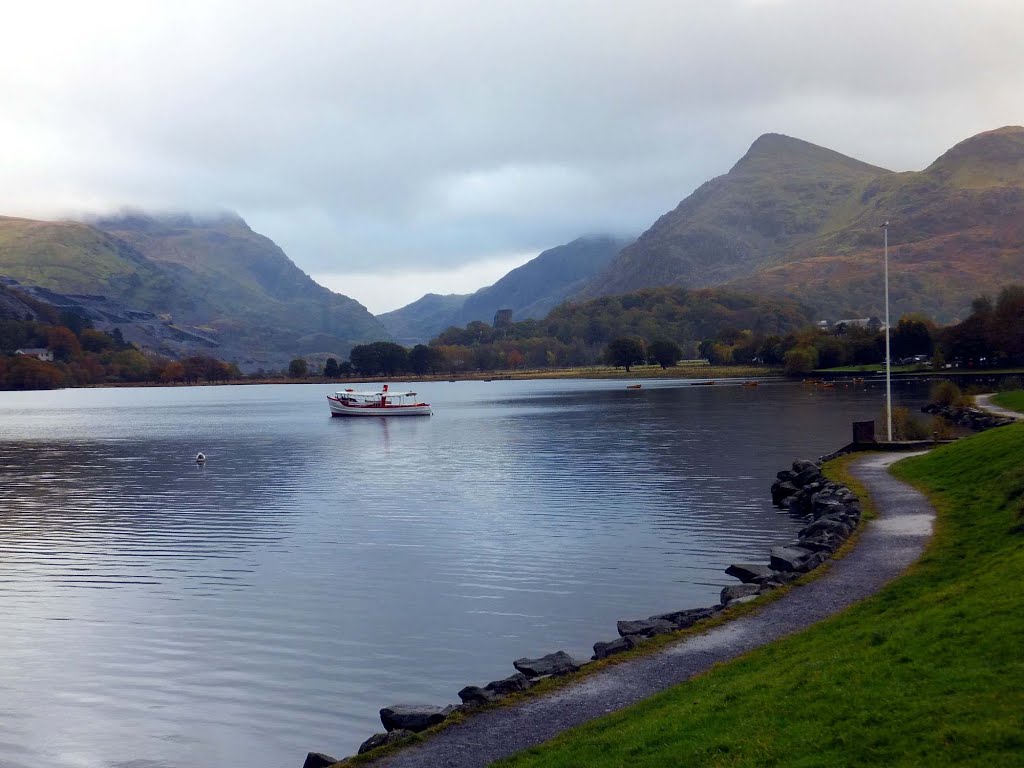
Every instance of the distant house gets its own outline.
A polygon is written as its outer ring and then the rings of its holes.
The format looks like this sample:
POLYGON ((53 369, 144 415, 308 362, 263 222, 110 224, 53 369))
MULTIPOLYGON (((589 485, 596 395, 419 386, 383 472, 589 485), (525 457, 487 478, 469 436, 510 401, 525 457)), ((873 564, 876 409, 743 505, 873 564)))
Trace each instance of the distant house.
POLYGON ((838 329, 842 326, 843 328, 860 327, 875 331, 883 330, 886 326, 876 316, 869 318, 864 318, 842 319, 835 322, 834 327, 838 329))
POLYGON ((55 359, 52 351, 46 348, 24 348, 15 351, 15 355, 22 356, 27 356, 34 357, 42 361, 51 362, 55 359))

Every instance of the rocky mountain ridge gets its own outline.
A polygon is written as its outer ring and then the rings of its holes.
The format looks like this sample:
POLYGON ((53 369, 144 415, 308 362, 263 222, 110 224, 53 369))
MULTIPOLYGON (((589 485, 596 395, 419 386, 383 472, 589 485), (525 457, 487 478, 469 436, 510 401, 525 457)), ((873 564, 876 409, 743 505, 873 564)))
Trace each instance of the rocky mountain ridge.
POLYGON ((328 352, 343 357, 354 344, 389 338, 383 326, 358 302, 322 287, 299 269, 274 242, 255 232, 236 214, 203 217, 183 214, 158 215, 132 212, 80 222, 46 222, 0 216, 0 274, 17 281, 28 292, 52 291, 54 302, 78 302, 83 312, 128 317, 127 311, 138 313, 134 328, 122 328, 125 337, 152 351, 175 356, 216 346, 220 357, 238 363, 243 370, 278 370, 296 355, 328 352))
POLYGON ((660 219, 579 292, 578 299, 664 285, 697 286, 722 285, 810 302, 826 317, 877 315, 881 308, 881 223, 889 220, 891 290, 895 312, 924 311, 945 322, 962 314, 975 294, 995 291, 1024 272, 1024 127, 1011 126, 976 135, 954 146, 923 171, 895 173, 805 142, 775 134, 762 135, 728 173, 706 183, 660 219))

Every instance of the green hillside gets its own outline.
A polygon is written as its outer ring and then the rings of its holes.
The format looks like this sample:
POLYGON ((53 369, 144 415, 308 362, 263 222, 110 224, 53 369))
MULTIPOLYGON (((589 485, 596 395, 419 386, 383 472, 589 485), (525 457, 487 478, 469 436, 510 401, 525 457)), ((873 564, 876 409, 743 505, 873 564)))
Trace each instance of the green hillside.
POLYGON ((388 337, 380 323, 360 303, 322 287, 295 266, 274 242, 251 230, 240 217, 230 214, 206 218, 184 215, 167 216, 131 215, 96 220, 93 225, 131 245, 166 273, 170 274, 206 307, 212 307, 214 312, 188 316, 191 323, 208 325, 219 331, 237 337, 241 343, 267 354, 284 351, 289 355, 320 352, 346 353, 353 344, 388 337))
POLYGON ((624 249, 610 266, 582 290, 581 298, 620 293, 660 285, 681 285, 697 287, 719 284, 780 260, 801 242, 818 235, 829 226, 835 210, 864 189, 873 180, 889 172, 804 141, 776 134, 767 134, 759 138, 728 173, 704 184, 672 211, 664 215, 632 245, 624 249))
POLYGON ((85 224, 77 222, 49 222, 0 216, 0 275, 12 277, 25 284, 41 286, 64 293, 101 294, 128 305, 164 312, 170 309, 195 309, 196 303, 179 282, 148 261, 145 257, 125 242, 85 224))
POLYGON ((88 222, 46 222, 0 217, 0 276, 12 277, 28 288, 44 288, 64 294, 103 296, 123 306, 158 315, 167 323, 204 329, 219 339, 218 355, 241 362, 246 369, 279 368, 295 355, 321 352, 344 356, 354 344, 389 336, 381 324, 359 303, 321 287, 294 265, 275 243, 253 231, 235 215, 206 217, 131 214, 88 222))
POLYGON ((897 464, 894 473, 927 491, 939 514, 935 539, 923 558, 906 575, 874 597, 802 633, 771 644, 628 709, 573 730, 542 746, 499 764, 507 768, 657 768, 674 765, 714 768, 905 766, 1019 766, 1024 749, 1024 658, 1020 651, 1024 620, 1024 599, 1017 583, 1024 564, 1024 526, 1021 500, 1024 483, 1024 424, 992 430, 897 464))
POLYGON ((980 134, 957 144, 922 172, 891 173, 798 140, 775 136, 761 137, 729 173, 707 183, 660 220, 584 289, 583 296, 620 292, 642 286, 676 284, 692 286, 722 284, 800 300, 814 306, 823 318, 881 315, 882 222, 890 220, 890 264, 894 314, 921 310, 944 322, 961 316, 977 293, 992 292, 1024 273, 1024 128, 1012 126, 980 134))

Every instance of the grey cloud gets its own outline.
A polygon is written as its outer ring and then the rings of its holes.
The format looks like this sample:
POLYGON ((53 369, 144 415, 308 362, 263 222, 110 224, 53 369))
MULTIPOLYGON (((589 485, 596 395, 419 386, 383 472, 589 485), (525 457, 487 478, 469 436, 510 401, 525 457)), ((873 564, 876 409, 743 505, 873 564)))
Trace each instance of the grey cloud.
POLYGON ((0 53, 0 87, 9 98, 0 115, 0 141, 11 150, 0 162, 9 183, 0 196, 0 212, 42 215, 127 205, 202 210, 233 208, 274 239, 307 271, 374 271, 381 258, 406 258, 443 267, 501 252, 536 250, 594 231, 639 232, 703 181, 727 170, 760 132, 782 131, 894 169, 920 168, 953 143, 980 130, 1024 121, 1018 95, 1024 91, 1024 51, 1013 37, 1024 25, 1024 8, 1015 2, 849 2, 841 0, 806 2, 518 2, 260 3, 213 1, 169 4, 90 3, 87 13, 68 3, 26 11, 12 22, 21 44, 0 53), (55 12, 69 14, 69 28, 53 37, 43 21, 55 12))

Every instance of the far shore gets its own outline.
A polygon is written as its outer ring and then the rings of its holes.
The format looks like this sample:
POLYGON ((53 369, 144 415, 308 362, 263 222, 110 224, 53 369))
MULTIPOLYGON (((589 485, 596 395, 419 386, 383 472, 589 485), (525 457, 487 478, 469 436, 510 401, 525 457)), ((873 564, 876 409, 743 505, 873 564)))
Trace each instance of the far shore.
POLYGON ((332 384, 410 382, 498 381, 519 380, 570 379, 648 380, 675 379, 719 380, 784 378, 781 368, 761 366, 717 366, 694 361, 663 369, 656 365, 633 366, 628 373, 622 368, 601 366, 555 369, 537 369, 489 371, 448 372, 422 375, 409 374, 364 377, 354 375, 347 378, 337 377, 310 376, 295 378, 284 376, 249 376, 238 379, 210 382, 124 382, 91 384, 84 388, 169 387, 271 384, 332 384))
MULTIPOLYGON (((448 372, 418 376, 414 374, 364 377, 358 376, 329 378, 321 376, 293 378, 284 375, 270 376, 251 376, 223 381, 181 382, 116 382, 85 385, 79 388, 168 387, 279 384, 324 384, 337 385, 359 383, 489 381, 582 379, 640 382, 647 380, 670 380, 687 379, 710 383, 721 381, 759 381, 772 380, 799 383, 800 378, 786 376, 779 366, 727 366, 713 365, 700 361, 686 361, 664 369, 657 365, 633 366, 628 372, 623 368, 596 366, 570 368, 448 372)), ((1024 375, 1024 368, 1008 369, 946 369, 934 370, 918 367, 893 370, 893 379, 990 379, 1024 375)), ((884 379, 884 370, 852 369, 816 370, 803 376, 804 381, 840 381, 863 378, 872 381, 884 379)))

